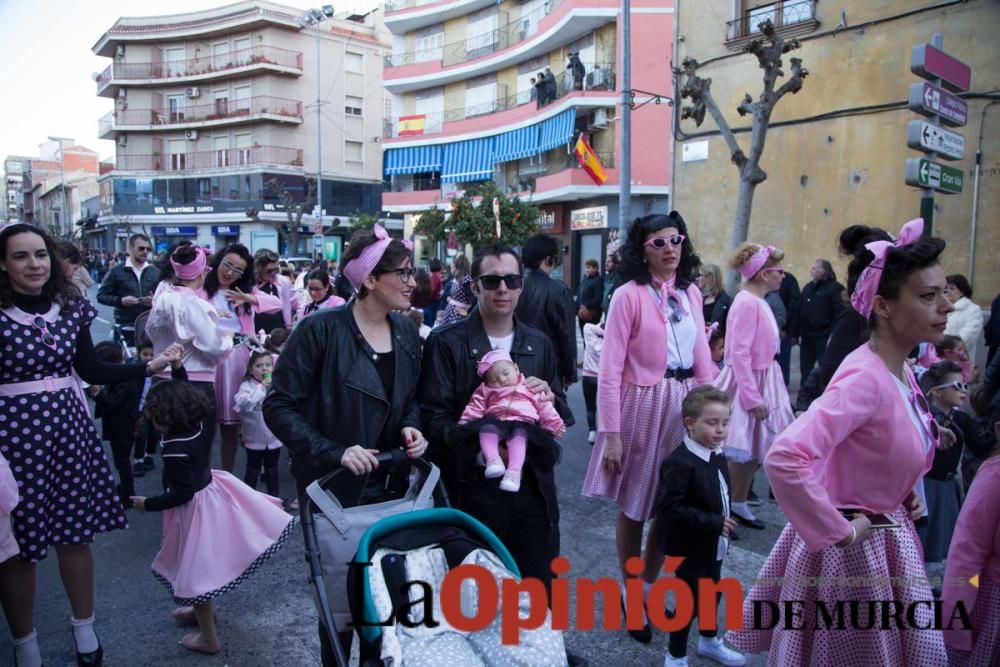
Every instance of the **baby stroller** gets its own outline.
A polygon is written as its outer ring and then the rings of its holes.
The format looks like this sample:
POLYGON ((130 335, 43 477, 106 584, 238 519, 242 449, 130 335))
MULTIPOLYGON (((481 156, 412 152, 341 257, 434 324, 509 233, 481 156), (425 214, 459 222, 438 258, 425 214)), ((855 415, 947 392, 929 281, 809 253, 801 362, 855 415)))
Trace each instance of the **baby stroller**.
MULTIPOLYGON (((520 645, 502 646, 498 613, 487 629, 466 635, 447 626, 441 611, 439 589, 434 589, 431 602, 415 603, 410 599, 421 596, 422 587, 411 591, 407 581, 433 582, 453 567, 463 563, 484 566, 498 578, 521 575, 508 550, 487 527, 469 515, 451 508, 436 467, 425 461, 407 459, 401 449, 379 455, 379 466, 409 472, 410 487, 403 498, 343 508, 338 497, 338 486, 352 475, 341 469, 309 485, 300 508, 310 574, 320 618, 338 667, 349 665, 349 648, 341 644, 337 633, 354 628, 360 639, 363 667, 389 667, 450 664, 463 665, 531 665, 560 667, 567 664, 561 633, 553 631, 548 622, 536 630, 522 632, 520 645), (429 610, 436 624, 422 616, 429 610)), ((472 615, 476 606, 474 587, 463 583, 461 604, 464 615, 472 615)))

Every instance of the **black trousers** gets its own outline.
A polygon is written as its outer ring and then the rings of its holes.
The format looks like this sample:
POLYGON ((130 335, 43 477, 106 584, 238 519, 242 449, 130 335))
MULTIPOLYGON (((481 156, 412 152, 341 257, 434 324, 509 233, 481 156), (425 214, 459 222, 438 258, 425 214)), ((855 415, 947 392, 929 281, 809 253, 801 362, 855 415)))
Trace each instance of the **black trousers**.
POLYGON ((278 464, 280 459, 281 447, 268 450, 255 450, 246 448, 246 457, 247 461, 244 482, 255 490, 262 470, 268 495, 277 497, 279 492, 278 464))
MULTIPOLYGON (((786 336, 781 336, 780 341, 780 349, 778 359, 782 374, 784 383, 787 387, 790 382, 790 367, 791 359, 792 339, 786 336)), ((803 373, 802 380, 807 376, 803 373)))
POLYGON ((814 366, 820 362, 825 352, 829 336, 809 337, 802 336, 800 340, 800 376, 803 381, 807 377, 814 366))
POLYGON ((157 435, 148 420, 144 419, 140 419, 134 440, 133 457, 136 461, 142 459, 145 455, 154 456, 156 452, 156 445, 158 441, 157 435))
POLYGON ((586 408, 586 414, 589 431, 596 431, 596 419, 598 378, 592 376, 582 375, 582 385, 586 408))
MULTIPOLYGON (((698 611, 698 581, 703 578, 718 582, 721 576, 721 560, 703 561, 687 557, 676 572, 676 577, 684 581, 691 589, 694 603, 693 612, 693 617, 697 617, 698 611)), ((668 647, 670 655, 674 657, 683 657, 687 655, 687 644, 691 626, 690 623, 680 630, 670 633, 668 647)), ((699 621, 699 635, 708 638, 715 637, 718 632, 701 630, 701 624, 699 621)))
POLYGON ((128 502, 128 498, 135 495, 135 488, 131 457, 132 441, 126 438, 124 439, 114 439, 109 441, 112 452, 112 457, 114 465, 118 473, 119 481, 119 493, 122 498, 123 502, 128 502))

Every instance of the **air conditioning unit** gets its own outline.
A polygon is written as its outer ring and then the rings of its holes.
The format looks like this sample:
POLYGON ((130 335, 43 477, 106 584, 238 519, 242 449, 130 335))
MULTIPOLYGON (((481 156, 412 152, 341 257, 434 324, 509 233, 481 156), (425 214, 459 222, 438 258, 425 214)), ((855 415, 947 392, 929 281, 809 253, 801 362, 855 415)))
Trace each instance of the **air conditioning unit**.
POLYGON ((123 99, 127 97, 127 89, 123 87, 118 89, 118 98, 123 99))
POLYGON ((192 141, 196 141, 199 135, 198 130, 185 130, 185 139, 192 141))
POLYGON ((125 44, 119 43, 116 48, 116 58, 123 58, 125 54, 125 44))
POLYGON ((190 87, 186 89, 185 93, 188 98, 196 98, 200 96, 200 89, 197 87, 190 87))
POLYGON ((117 142, 119 146, 126 146, 128 142, 128 135, 125 133, 120 133, 117 138, 117 142))
POLYGON ((605 128, 608 126, 609 122, 608 114, 606 109, 596 109, 588 116, 588 129, 605 128))

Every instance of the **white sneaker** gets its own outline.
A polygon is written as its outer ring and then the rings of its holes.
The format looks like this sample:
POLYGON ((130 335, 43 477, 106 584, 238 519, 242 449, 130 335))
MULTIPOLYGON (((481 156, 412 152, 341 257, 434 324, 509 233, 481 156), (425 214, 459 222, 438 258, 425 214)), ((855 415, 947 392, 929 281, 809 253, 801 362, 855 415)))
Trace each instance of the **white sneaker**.
POLYGON ((507 469, 499 485, 499 489, 510 492, 515 492, 519 491, 521 482, 521 471, 516 469, 507 469))
POLYGON ((674 657, 670 655, 669 650, 664 659, 664 667, 687 667, 689 663, 687 657, 674 657))
POLYGON ((719 663, 728 667, 743 667, 746 663, 746 658, 740 653, 726 646, 721 637, 717 637, 711 638, 699 637, 697 649, 698 654, 714 660, 719 663))
POLYGON ((595 443, 597 435, 596 431, 590 430, 592 431, 589 431, 588 439, 588 443, 592 445, 593 444, 595 443))
POLYGON ((488 460, 484 474, 487 479, 491 479, 500 477, 504 475, 506 468, 501 458, 498 457, 493 459, 488 460))

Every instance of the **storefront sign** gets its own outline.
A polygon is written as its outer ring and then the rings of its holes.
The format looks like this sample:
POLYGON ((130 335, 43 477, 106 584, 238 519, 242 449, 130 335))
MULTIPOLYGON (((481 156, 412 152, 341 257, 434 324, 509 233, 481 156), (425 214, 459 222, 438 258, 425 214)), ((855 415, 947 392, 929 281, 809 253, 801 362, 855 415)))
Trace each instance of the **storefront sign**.
POLYGON ((123 229, 118 229, 115 233, 116 238, 127 238, 131 235, 130 231, 123 229))
POLYGON ((213 225, 211 228, 213 236, 238 236, 240 233, 240 225, 213 225))
POLYGON ((608 217, 608 210, 607 206, 600 206, 575 210, 570 212, 571 230, 601 229, 607 227, 608 217))
POLYGON ((540 214, 538 220, 540 228, 547 231, 555 228, 556 224, 556 217, 554 212, 542 210, 540 214))
POLYGON ((151 226, 151 233, 155 236, 197 236, 197 226, 151 226))
POLYGON ((197 205, 195 206, 189 206, 167 207, 154 206, 153 209, 154 214, 180 214, 203 213, 214 213, 216 208, 212 205, 197 205))

